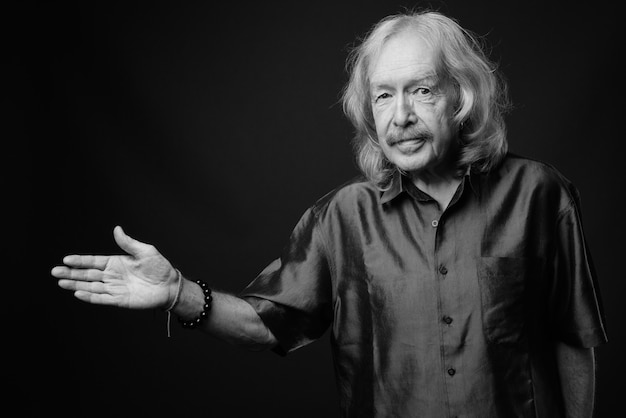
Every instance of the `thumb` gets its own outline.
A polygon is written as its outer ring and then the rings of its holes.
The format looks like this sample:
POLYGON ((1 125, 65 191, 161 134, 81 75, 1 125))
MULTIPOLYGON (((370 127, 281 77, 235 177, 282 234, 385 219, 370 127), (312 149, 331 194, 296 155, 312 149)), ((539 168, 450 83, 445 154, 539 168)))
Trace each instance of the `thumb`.
POLYGON ((138 241, 127 235, 123 230, 121 226, 115 226, 113 233, 115 241, 120 248, 132 256, 136 257, 146 252, 151 250, 153 248, 151 245, 138 241))

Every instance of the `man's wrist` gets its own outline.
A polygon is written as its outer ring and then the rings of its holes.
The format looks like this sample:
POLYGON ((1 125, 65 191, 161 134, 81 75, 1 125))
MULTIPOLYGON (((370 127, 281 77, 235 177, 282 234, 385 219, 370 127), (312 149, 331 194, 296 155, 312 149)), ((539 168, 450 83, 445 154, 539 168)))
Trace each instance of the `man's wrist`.
POLYGON ((195 282, 201 289, 203 293, 204 298, 204 302, 201 313, 190 320, 186 321, 179 317, 181 324, 184 328, 195 328, 208 318, 212 305, 213 298, 212 295, 212 291, 208 284, 200 280, 196 280, 195 282))
POLYGON ((201 286, 195 282, 187 279, 181 275, 180 293, 176 304, 171 310, 177 317, 183 321, 188 321, 198 317, 204 309, 205 301, 205 295, 201 286))

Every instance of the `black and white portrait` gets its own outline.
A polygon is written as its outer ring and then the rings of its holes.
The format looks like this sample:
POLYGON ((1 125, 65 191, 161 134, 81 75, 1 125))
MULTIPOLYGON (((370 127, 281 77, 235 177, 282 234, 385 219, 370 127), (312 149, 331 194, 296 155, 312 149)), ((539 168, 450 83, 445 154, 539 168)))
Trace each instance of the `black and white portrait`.
POLYGON ((18 130, 6 155, 17 182, 9 181, 6 206, 19 201, 8 239, 20 268, 7 270, 10 334, 9 400, 18 416, 42 416, 389 417, 614 417, 622 406, 618 376, 624 370, 620 265, 626 225, 621 215, 624 176, 621 137, 620 20, 613 5, 484 1, 348 2, 87 2, 35 3, 19 8, 9 43, 8 120, 18 130))

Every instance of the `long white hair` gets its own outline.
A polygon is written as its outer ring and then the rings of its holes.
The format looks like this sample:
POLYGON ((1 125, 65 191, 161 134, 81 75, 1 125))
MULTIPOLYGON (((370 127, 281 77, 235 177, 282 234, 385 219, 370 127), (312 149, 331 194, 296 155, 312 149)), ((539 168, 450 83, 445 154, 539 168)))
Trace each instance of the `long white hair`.
POLYGON ((378 144, 370 100, 369 67, 388 39, 407 29, 415 30, 437 53, 437 77, 450 81, 454 89, 456 102, 453 118, 453 128, 459 132, 459 153, 456 165, 460 173, 466 171, 468 167, 477 172, 485 172, 499 163, 506 153, 508 148, 503 114, 508 107, 506 84, 484 51, 479 39, 463 28, 454 20, 436 12, 429 11, 400 14, 387 17, 376 24, 361 43, 351 51, 346 65, 350 78, 342 93, 343 109, 356 130, 353 144, 358 166, 368 179, 382 189, 388 186, 391 177, 396 168, 387 160, 378 144))

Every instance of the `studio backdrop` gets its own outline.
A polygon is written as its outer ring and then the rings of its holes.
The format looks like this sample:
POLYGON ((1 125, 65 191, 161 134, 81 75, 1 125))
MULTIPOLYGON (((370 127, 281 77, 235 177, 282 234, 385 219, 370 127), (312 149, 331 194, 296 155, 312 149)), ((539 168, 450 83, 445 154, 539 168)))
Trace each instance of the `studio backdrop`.
POLYGON ((622 404, 616 378, 624 371, 621 293, 625 290, 620 270, 624 250, 623 175, 618 65, 619 25, 615 11, 589 4, 452 0, 421 3, 345 1, 323 2, 144 2, 42 2, 27 9, 14 59, 23 81, 15 99, 27 133, 28 171, 21 176, 27 181, 29 264, 19 279, 19 292, 12 292, 10 318, 20 323, 11 376, 11 399, 25 416, 92 416, 336 417, 338 406, 328 336, 283 358, 271 352, 251 353, 179 326, 174 319, 167 337, 167 316, 162 312, 121 310, 82 303, 57 287, 49 272, 66 254, 119 254, 111 232, 119 224, 134 238, 152 244, 188 277, 204 279, 217 289, 237 293, 279 254, 299 216, 320 197, 358 174, 351 148, 352 128, 341 112, 340 92, 347 79, 344 67, 349 48, 381 17, 415 7, 427 7, 443 12, 484 38, 509 85, 514 108, 507 116, 510 150, 554 165, 580 189, 588 241, 598 273, 608 324, 609 344, 598 349, 598 417, 609 417, 622 404))

